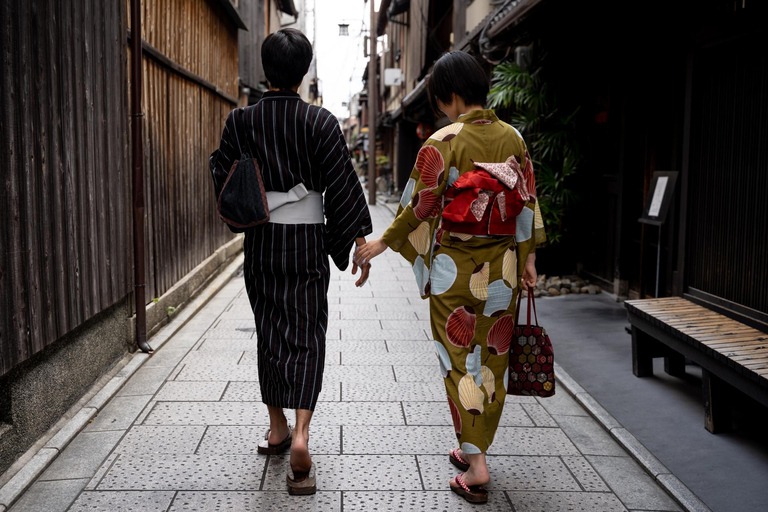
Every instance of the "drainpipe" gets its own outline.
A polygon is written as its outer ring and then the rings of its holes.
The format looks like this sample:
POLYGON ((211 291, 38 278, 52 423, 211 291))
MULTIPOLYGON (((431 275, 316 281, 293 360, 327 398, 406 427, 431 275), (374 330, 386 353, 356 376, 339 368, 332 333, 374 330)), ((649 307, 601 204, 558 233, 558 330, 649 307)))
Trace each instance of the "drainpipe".
POLYGON ((144 114, 141 109, 143 76, 142 75, 142 41, 141 18, 141 0, 130 0, 131 18, 131 109, 133 184, 132 192, 133 198, 133 219, 134 289, 136 320, 136 341, 139 348, 146 353, 154 353, 147 341, 146 328, 145 273, 144 200, 144 168, 142 127, 144 114))

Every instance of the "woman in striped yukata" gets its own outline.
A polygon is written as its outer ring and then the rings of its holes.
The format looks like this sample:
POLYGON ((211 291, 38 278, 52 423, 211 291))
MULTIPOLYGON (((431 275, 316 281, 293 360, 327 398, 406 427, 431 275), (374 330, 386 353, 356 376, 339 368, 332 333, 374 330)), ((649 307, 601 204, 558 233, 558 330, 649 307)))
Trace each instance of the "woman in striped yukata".
MULTIPOLYGON (((257 336, 259 381, 263 402, 269 407, 270 429, 259 447, 259 454, 279 454, 291 448, 288 489, 291 494, 310 494, 315 492, 314 468, 308 448, 310 420, 322 386, 328 313, 327 294, 330 276, 329 256, 340 270, 347 269, 352 243, 365 244, 365 236, 373 231, 367 204, 338 121, 329 111, 302 101, 297 91, 312 59, 312 46, 304 35, 295 29, 283 29, 267 37, 262 46, 263 67, 271 88, 256 105, 233 111, 226 120, 219 148, 211 156, 211 168, 215 180, 225 180, 232 165, 244 152, 256 159, 261 170, 270 212, 270 221, 246 231, 244 279, 255 319, 257 336), (283 412, 285 408, 296 410, 296 424, 292 431, 283 412)), ((367 278, 370 266, 366 264, 356 285, 361 286, 367 278)))

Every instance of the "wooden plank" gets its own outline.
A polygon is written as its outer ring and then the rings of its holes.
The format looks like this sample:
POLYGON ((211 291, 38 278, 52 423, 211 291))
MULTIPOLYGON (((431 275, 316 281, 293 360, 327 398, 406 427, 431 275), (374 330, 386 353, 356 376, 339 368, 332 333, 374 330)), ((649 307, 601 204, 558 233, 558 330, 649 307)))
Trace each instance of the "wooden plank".
POLYGON ((23 223, 21 245, 12 247, 23 250, 23 282, 28 291, 24 317, 27 331, 23 337, 30 355, 44 348, 41 321, 43 305, 40 275, 40 262, 38 236, 41 229, 39 212, 40 204, 38 199, 39 175, 36 142, 39 130, 35 112, 37 95, 35 88, 32 65, 34 50, 37 46, 36 20, 33 12, 34 4, 28 2, 22 9, 22 36, 19 50, 22 64, 20 87, 18 96, 21 100, 22 116, 20 124, 22 164, 21 197, 21 219, 23 223))
MULTIPOLYGON (((17 209, 18 189, 18 180, 17 175, 20 164, 16 126, 20 116, 16 104, 8 96, 10 92, 16 90, 18 62, 17 52, 3 52, 1 56, 4 72, 0 74, 0 141, 3 153, 7 159, 4 163, 7 167, 3 179, 3 185, 0 189, 0 214, 5 221, 0 223, 0 376, 6 373, 19 362, 19 331, 16 320, 17 309, 22 307, 21 296, 23 290, 16 286, 19 257, 9 250, 16 239, 19 227, 15 214, 17 209)), ((18 23, 0 23, 0 36, 4 48, 11 48, 18 39, 18 23)), ((18 19, 19 2, 0 2, 0 20, 18 19)))
POLYGON ((37 125, 37 135, 35 139, 35 151, 38 180, 36 195, 39 201, 35 215, 41 220, 34 244, 39 258, 39 265, 35 272, 39 272, 41 309, 36 320, 40 325, 40 338, 36 344, 35 351, 41 350, 47 345, 46 341, 59 338, 59 333, 56 326, 56 278, 54 272, 54 235, 56 222, 54 218, 58 216, 53 208, 55 190, 52 185, 55 169, 51 165, 53 159, 51 153, 54 132, 50 101, 52 96, 44 92, 52 90, 54 83, 51 76, 51 67, 52 56, 48 41, 48 32, 47 27, 54 26, 53 10, 35 5, 34 15, 37 20, 30 34, 36 41, 33 52, 34 58, 31 67, 34 80, 34 105, 30 113, 29 119, 34 117, 37 125))

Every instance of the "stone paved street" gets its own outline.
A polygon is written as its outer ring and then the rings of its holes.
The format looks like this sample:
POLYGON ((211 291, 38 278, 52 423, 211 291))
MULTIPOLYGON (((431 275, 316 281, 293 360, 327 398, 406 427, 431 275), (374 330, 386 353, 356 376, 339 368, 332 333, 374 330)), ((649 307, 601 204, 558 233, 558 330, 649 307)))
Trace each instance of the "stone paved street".
MULTIPOLYGON (((473 508, 448 490, 448 480, 457 473, 446 457, 455 440, 430 334, 427 302, 419 299, 412 273, 406 262, 390 250, 375 261, 370 281, 362 288, 354 288, 355 275, 334 271, 329 294, 330 308, 325 383, 311 428, 311 447, 318 470, 318 493, 312 497, 289 497, 285 489, 286 456, 258 456, 256 448, 268 425, 267 409, 260 401, 253 320, 242 280, 235 278, 141 367, 101 413, 73 440, 11 511, 70 511, 313 510, 325 511, 422 510, 468 510, 473 508)), ((509 397, 489 460, 491 477, 489 505, 477 509, 555 512, 569 510, 600 511, 644 510, 677 511, 679 507, 563 388, 551 399, 509 397)), ((371 208, 379 235, 393 217, 386 207, 371 208)))

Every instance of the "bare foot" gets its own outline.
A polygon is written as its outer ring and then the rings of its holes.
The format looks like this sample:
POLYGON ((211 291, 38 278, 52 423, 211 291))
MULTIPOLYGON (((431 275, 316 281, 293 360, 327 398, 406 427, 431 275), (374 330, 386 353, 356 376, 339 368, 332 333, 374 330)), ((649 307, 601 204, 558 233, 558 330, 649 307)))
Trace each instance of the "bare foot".
POLYGON ((306 472, 310 470, 312 462, 308 447, 309 437, 295 430, 294 429, 290 454, 290 463, 291 467, 294 472, 306 472))
MULTIPOLYGON (((476 486, 485 485, 490 482, 490 476, 486 467, 479 470, 475 470, 471 467, 465 474, 464 472, 462 479, 467 486, 476 486)), ((450 481, 450 485, 453 487, 459 487, 459 485, 453 477, 450 481)))
POLYGON ((268 439, 269 444, 276 445, 282 443, 287 437, 291 432, 289 425, 288 427, 287 419, 283 417, 282 421, 278 421, 276 426, 271 426, 269 434, 268 439))

